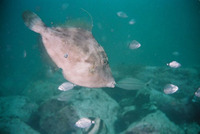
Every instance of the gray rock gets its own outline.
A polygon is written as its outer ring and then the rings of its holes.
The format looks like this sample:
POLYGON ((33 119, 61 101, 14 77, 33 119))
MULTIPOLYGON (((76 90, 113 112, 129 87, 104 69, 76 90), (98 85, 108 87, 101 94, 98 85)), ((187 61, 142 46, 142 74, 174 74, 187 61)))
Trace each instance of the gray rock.
POLYGON ((39 132, 38 132, 22 121, 20 119, 16 118, 2 118, 4 119, 0 119, 0 133, 3 134, 39 134, 39 132))
MULTIPOLYGON (((73 90, 73 92, 62 92, 64 93, 59 96, 66 99, 63 99, 63 101, 66 101, 72 104, 76 110, 79 117, 98 117, 104 121, 108 129, 109 133, 114 133, 114 127, 113 129, 114 123, 117 119, 118 111, 119 111, 119 107, 118 103, 109 96, 101 89, 96 89, 82 88, 79 90, 73 90)), ((62 99, 58 97, 58 99, 62 99)))
POLYGON ((48 100, 41 105, 39 109, 40 121, 40 126, 43 130, 49 134, 66 134, 67 131, 79 133, 82 129, 75 127, 75 122, 79 120, 80 118, 87 117, 100 118, 105 124, 109 134, 114 134, 114 124, 117 119, 117 117, 119 106, 117 102, 115 101, 109 96, 101 89, 94 89, 82 88, 78 90, 72 90, 64 92, 59 95, 52 98, 52 99, 48 100))
POLYGON ((74 133, 78 133, 77 129, 75 126, 75 122, 79 119, 77 115, 75 110, 74 110, 73 106, 69 105, 64 105, 65 103, 57 101, 56 99, 53 99, 46 102, 41 106, 39 111, 40 117, 40 126, 43 131, 48 134, 65 134, 69 133, 70 134, 74 133))
POLYGON ((30 99, 39 104, 44 101, 47 100, 53 96, 58 94, 59 92, 58 90, 59 82, 55 83, 56 82, 50 82, 51 79, 47 79, 49 80, 38 80, 31 83, 26 87, 22 93, 24 95, 29 97, 30 99))
POLYGON ((195 121, 195 119, 198 120, 198 115, 199 107, 197 104, 196 106, 190 103, 189 99, 188 98, 182 99, 178 99, 172 96, 164 94, 161 92, 152 89, 150 92, 150 96, 149 98, 151 102, 155 102, 156 106, 167 115, 170 120, 176 123, 183 123, 186 121, 195 121))
POLYGON ((184 131, 176 125, 169 120, 161 111, 157 111, 157 112, 150 114, 145 117, 141 120, 130 125, 128 129, 122 133, 120 134, 174 134, 184 134, 184 131))
POLYGON ((182 126, 185 132, 185 134, 199 134, 200 132, 200 125, 197 124, 199 123, 192 122, 194 123, 189 123, 185 124, 187 123, 183 124, 183 126, 182 126))
POLYGON ((26 122, 28 121, 32 113, 36 111, 38 107, 35 103, 30 102, 30 101, 27 97, 21 96, 9 96, 7 97, 0 97, 0 118, 18 118, 23 121, 26 122))

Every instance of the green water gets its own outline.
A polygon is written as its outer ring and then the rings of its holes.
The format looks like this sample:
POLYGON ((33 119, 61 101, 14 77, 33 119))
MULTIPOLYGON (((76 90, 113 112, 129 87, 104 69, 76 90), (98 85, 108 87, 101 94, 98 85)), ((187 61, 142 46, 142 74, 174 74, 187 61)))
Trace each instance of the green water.
POLYGON ((199 52, 200 54, 200 24, 200 19, 199 15, 200 9, 199 1, 195 0, 190 1, 186 0, 164 1, 150 1, 146 0, 142 1, 137 0, 131 1, 86 1, 66 1, 62 0, 57 2, 53 1, 13 1, 15 0, 6 1, 2 0, 1 3, 1 23, 0 27, 1 49, 1 81, 13 81, 12 84, 5 85, 10 89, 13 86, 18 89, 24 86, 30 77, 36 73, 42 66, 40 54, 38 50, 39 35, 27 29, 22 20, 21 15, 24 10, 31 10, 39 14, 46 24, 50 26, 52 22, 59 24, 65 22, 66 18, 75 14, 80 8, 84 8, 92 15, 94 26, 92 32, 96 39, 104 48, 108 56, 111 66, 124 63, 124 64, 139 65, 164 66, 169 62, 173 60, 179 61, 183 67, 187 67, 198 66, 200 63, 199 52), (141 49, 134 51, 129 50, 126 44, 132 40, 137 40, 142 44, 141 49), (119 11, 124 11, 129 17, 124 19, 120 18, 115 14, 119 11), (133 18, 136 22, 134 25, 129 25, 128 21, 133 18), (178 52, 180 56, 173 56, 172 52, 178 52), (25 50, 27 54, 27 58, 23 57, 25 50))
MULTIPOLYGON (((0 55, 0 96, 21 95, 22 91, 34 80, 45 78, 44 74, 46 64, 42 57, 41 51, 39 46, 40 42, 40 38, 38 34, 30 30, 25 26, 21 16, 24 10, 31 10, 40 16, 47 26, 51 26, 55 24, 62 24, 69 18, 83 17, 79 14, 81 7, 91 14, 93 21, 93 27, 92 32, 95 38, 103 47, 107 53, 111 69, 122 65, 127 67, 130 66, 145 66, 166 67, 166 64, 174 60, 179 62, 181 64, 181 68, 196 68, 200 66, 200 1, 196 0, 122 0, 103 0, 99 1, 89 0, 58 0, 60 1, 52 0, 29 0, 1 0, 0 3, 0 55), (136 50, 130 50, 128 47, 128 43, 133 40, 136 40, 141 43, 141 47, 136 50), (116 14, 120 11, 124 12, 129 16, 126 18, 121 18, 116 14), (135 24, 131 25, 129 23, 131 19, 135 19, 135 24)), ((200 83, 194 86, 200 86, 200 83)), ((88 15, 83 13, 86 17, 88 15)))

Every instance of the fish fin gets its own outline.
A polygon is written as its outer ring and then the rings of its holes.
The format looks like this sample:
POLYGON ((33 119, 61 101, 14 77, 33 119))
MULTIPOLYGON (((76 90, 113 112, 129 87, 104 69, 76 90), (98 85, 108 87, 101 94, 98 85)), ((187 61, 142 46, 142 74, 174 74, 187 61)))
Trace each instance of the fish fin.
POLYGON ((30 11, 25 11, 24 13, 23 11, 22 17, 24 21, 25 25, 35 32, 38 33, 42 33, 46 28, 45 24, 43 23, 39 16, 38 16, 34 13, 30 11))
POLYGON ((90 18, 91 28, 90 26, 90 31, 92 31, 93 25, 93 19, 90 13, 86 10, 82 8, 80 9, 87 13, 90 18))
POLYGON ((57 23, 59 24, 55 24, 52 26, 57 27, 61 27, 65 28, 66 26, 66 28, 73 27, 87 30, 88 31, 92 31, 93 25, 93 21, 92 17, 89 12, 82 8, 80 9, 82 10, 77 11, 76 14, 72 15, 74 16, 69 16, 66 21, 65 23, 61 24, 57 23), (86 14, 87 12, 87 16, 86 14))
POLYGON ((139 80, 140 79, 132 78, 125 78, 117 82, 116 86, 123 89, 128 90, 136 90, 143 89, 145 87, 145 83, 139 80))

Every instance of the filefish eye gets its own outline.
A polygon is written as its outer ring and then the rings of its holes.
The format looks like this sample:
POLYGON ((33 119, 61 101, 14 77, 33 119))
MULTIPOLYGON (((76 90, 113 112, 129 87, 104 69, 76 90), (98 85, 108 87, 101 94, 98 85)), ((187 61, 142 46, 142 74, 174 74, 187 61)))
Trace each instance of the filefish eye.
POLYGON ((108 61, 106 60, 104 60, 104 64, 108 64, 108 61))
POLYGON ((67 58, 68 56, 68 54, 65 54, 64 57, 67 58))

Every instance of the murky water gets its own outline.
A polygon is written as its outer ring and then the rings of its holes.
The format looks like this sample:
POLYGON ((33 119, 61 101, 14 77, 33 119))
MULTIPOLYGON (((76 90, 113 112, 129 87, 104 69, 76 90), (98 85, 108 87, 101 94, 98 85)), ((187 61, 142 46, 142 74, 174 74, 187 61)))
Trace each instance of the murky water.
MULTIPOLYGON (((1 14, 0 29, 0 95, 0 119, 3 123, 0 127, 0 133, 26 133, 21 129, 16 128, 23 128, 32 133, 41 133, 47 134, 56 133, 60 134, 69 133, 82 133, 83 130, 74 126, 75 122, 82 118, 89 118, 104 125, 100 127, 101 133, 191 133, 200 133, 200 118, 199 114, 200 110, 200 99, 194 94, 200 87, 200 4, 199 0, 179 0, 157 1, 142 0, 110 1, 96 1, 62 0, 58 1, 52 0, 34 1, 12 0, 9 1, 3 0, 0 3, 1 14), (27 28, 22 19, 22 13, 26 10, 31 10, 40 16, 47 26, 65 26, 68 19, 67 25, 80 25, 80 23, 87 28, 93 23, 93 27, 92 32, 95 38, 103 47, 107 53, 112 72, 117 82, 126 78, 131 78, 128 84, 133 83, 132 89, 141 88, 138 90, 125 90, 120 88, 86 89, 78 86, 73 89, 64 92, 57 89, 65 81, 59 69, 54 69, 45 55, 41 43, 40 36, 27 28), (172 84, 177 86, 178 90, 171 94, 165 94, 163 90, 166 84, 172 84), (173 60, 181 65, 177 67, 168 66, 173 60), (132 41, 138 42, 141 46, 129 46, 132 41), (165 127, 160 126, 154 122, 162 123, 167 122, 165 127), (21 125, 13 128, 12 123, 21 125), (23 111, 24 109, 30 111, 27 113, 23 111), (71 112, 69 115, 65 112, 71 112)), ((90 130, 98 126, 96 122, 90 130)))

